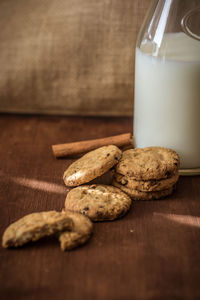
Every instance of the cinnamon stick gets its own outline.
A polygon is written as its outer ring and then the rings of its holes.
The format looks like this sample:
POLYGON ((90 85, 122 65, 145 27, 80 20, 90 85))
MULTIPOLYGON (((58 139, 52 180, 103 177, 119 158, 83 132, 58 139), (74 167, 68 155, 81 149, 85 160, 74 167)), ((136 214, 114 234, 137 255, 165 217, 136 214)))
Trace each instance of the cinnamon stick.
POLYGON ((119 147, 121 147, 128 146, 132 144, 132 137, 131 133, 124 133, 126 134, 115 135, 117 136, 112 136, 104 138, 76 142, 70 143, 61 144, 53 145, 52 146, 53 153, 57 158, 60 157, 72 156, 90 151, 103 146, 110 145, 115 145, 119 147))

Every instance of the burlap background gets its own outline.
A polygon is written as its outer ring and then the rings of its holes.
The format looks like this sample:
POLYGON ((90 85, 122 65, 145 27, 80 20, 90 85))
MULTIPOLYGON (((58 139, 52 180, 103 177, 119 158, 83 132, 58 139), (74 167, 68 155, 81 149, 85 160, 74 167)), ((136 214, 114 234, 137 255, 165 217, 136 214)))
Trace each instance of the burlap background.
POLYGON ((77 115, 131 115, 133 104, 134 65, 134 53, 136 37, 143 18, 149 4, 149 0, 10 0, 0 0, 0 111, 14 112, 70 114, 77 115))

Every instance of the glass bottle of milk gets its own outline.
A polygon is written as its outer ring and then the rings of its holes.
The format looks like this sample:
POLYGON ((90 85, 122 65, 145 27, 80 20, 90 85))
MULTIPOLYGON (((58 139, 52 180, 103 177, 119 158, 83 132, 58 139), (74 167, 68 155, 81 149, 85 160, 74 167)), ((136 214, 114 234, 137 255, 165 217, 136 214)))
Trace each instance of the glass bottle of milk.
POLYGON ((195 169, 192 171, 200 172, 200 0, 159 0, 153 1, 140 32, 136 49, 135 74, 134 126, 135 143, 136 147, 158 146, 167 147, 175 150, 181 156, 181 169, 195 169))

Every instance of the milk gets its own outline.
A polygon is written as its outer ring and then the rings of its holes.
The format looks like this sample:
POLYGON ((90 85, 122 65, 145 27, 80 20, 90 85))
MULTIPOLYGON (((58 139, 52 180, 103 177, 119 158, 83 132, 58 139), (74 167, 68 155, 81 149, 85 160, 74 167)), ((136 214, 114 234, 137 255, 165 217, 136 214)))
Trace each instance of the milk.
POLYGON ((142 44, 140 49, 136 48, 135 86, 134 119, 134 132, 136 147, 161 146, 174 149, 180 155, 181 161, 181 168, 196 168, 200 167, 200 41, 191 38, 184 33, 175 33, 173 34, 165 34, 162 44, 157 54, 154 44, 148 42, 142 44), (156 57, 151 54, 154 46, 154 52, 156 57))

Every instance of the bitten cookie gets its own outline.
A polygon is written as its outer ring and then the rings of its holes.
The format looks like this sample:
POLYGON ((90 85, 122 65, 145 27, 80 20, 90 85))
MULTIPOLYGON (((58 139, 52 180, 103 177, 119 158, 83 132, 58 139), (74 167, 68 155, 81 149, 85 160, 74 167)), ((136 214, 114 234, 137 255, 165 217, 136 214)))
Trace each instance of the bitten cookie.
POLYGON ((171 177, 178 172, 178 167, 179 169, 180 162, 178 154, 174 151, 170 149, 159 147, 149 147, 145 148, 141 148, 131 149, 123 152, 122 157, 120 161, 116 166, 116 172, 121 174, 132 178, 138 180, 143 180, 162 179, 171 177))
POLYGON ((123 216, 130 208, 131 204, 131 200, 129 196, 124 193, 119 189, 112 186, 102 185, 97 185, 86 185, 72 189, 68 194, 65 201, 65 208, 70 210, 79 212, 87 216, 94 221, 113 220, 123 216))
POLYGON ((65 211, 66 214, 73 222, 72 230, 63 232, 60 234, 59 239, 61 245, 61 249, 64 251, 73 249, 87 242, 91 236, 92 234, 93 228, 93 224, 89 219, 89 218, 79 213, 69 211, 65 211))
POLYGON ((174 187, 171 187, 165 190, 160 191, 148 192, 142 192, 138 190, 130 189, 121 185, 115 181, 114 180, 112 184, 116 187, 117 187, 127 194, 134 200, 151 200, 155 199, 156 200, 161 199, 173 193, 174 187))
POLYGON ((9 247, 15 247, 20 246, 26 243, 31 241, 35 241, 46 236, 52 235, 56 233, 60 232, 64 230, 71 230, 73 226, 73 222, 67 215, 67 214, 54 211, 50 211, 46 212, 42 212, 34 213, 27 215, 15 222, 10 225, 5 231, 3 235, 2 242, 2 246, 6 248, 9 247))
POLYGON ((117 147, 113 145, 108 145, 110 146, 105 146, 97 149, 86 154, 79 159, 72 163, 69 167, 64 173, 63 177, 64 181, 67 186, 77 186, 88 182, 103 174, 113 167, 118 162, 121 157, 121 150, 117 147))
POLYGON ((177 172, 176 174, 169 178, 158 180, 152 179, 154 180, 146 180, 148 181, 140 180, 140 181, 133 179, 130 177, 115 173, 114 176, 115 181, 121 185, 122 185, 127 188, 147 192, 155 191, 159 191, 167 189, 171 187, 177 182, 179 177, 179 173, 177 172))

